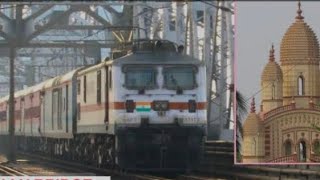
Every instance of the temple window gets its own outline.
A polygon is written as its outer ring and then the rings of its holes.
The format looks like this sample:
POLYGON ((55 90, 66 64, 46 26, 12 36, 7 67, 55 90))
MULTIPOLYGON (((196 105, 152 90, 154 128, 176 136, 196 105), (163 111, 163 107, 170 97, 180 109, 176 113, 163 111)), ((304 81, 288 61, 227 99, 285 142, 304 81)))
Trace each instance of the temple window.
POLYGON ((272 99, 275 99, 275 85, 273 83, 272 88, 272 99))
POLYGON ((285 145, 284 143, 285 151, 285 156, 288 156, 292 154, 291 149, 291 145, 292 147, 290 140, 286 140, 285 145))
POLYGON ((316 140, 313 144, 313 152, 318 155, 320 154, 320 141, 318 140, 316 140))
POLYGON ((298 78, 298 95, 300 96, 304 95, 304 79, 302 75, 301 74, 298 78))
POLYGON ((256 149, 256 141, 254 137, 252 140, 251 147, 251 151, 254 156, 257 154, 256 149))
POLYGON ((303 140, 301 140, 299 144, 299 154, 298 158, 299 156, 299 161, 302 162, 306 162, 307 152, 306 142, 303 140))

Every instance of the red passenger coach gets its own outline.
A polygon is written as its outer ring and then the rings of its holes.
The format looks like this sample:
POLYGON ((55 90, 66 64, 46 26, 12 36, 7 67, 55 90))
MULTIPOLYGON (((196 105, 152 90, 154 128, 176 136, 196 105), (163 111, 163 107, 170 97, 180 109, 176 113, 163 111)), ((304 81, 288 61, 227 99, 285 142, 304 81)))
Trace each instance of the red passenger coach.
POLYGON ((6 101, 9 99, 6 97, 1 99, 0 108, 0 135, 6 134, 8 133, 7 124, 8 121, 7 120, 8 105, 6 101))
POLYGON ((33 98, 32 94, 27 94, 27 96, 26 94, 24 98, 25 106, 25 111, 24 109, 25 113, 24 122, 25 125, 24 132, 26 136, 31 136, 32 134, 32 116, 31 111, 30 111, 33 106, 33 98))
POLYGON ((22 121, 21 114, 21 102, 24 100, 22 99, 19 97, 20 98, 15 98, 15 113, 14 118, 15 116, 15 134, 17 135, 21 135, 21 125, 22 121))
POLYGON ((39 136, 40 130, 40 91, 37 91, 30 95, 32 104, 31 108, 28 109, 28 113, 31 119, 31 131, 33 136, 39 136))

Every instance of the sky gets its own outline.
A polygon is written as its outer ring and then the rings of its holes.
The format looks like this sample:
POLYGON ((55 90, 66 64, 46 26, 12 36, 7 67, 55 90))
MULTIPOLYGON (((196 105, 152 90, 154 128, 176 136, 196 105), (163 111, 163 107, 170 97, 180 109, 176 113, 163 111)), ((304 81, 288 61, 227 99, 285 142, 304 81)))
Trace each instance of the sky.
MULTIPOLYGON (((260 80, 263 69, 269 58, 269 53, 272 43, 274 44, 276 61, 279 62, 280 52, 279 48, 282 38, 289 27, 295 20, 297 13, 298 5, 298 1, 278 2, 268 2, 264 1, 260 2, 249 2, 239 1, 236 3, 235 32, 235 53, 237 90, 241 92, 246 98, 251 98, 255 93, 256 103, 256 109, 259 110, 261 93, 257 93, 260 89, 260 80)), ((320 9, 320 1, 318 2, 309 1, 309 2, 301 1, 302 16, 304 16, 304 20, 313 30, 319 39, 320 33, 320 22, 319 18, 320 14, 319 7, 320 9)))

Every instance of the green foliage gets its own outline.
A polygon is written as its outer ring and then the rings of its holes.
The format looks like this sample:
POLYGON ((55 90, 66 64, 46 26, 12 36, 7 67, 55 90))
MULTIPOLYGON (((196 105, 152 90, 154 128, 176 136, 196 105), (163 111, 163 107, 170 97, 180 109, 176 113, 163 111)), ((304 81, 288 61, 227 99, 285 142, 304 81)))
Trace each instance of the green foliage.
MULTIPOLYGON (((313 151, 316 155, 320 155, 320 141, 317 141, 313 143, 313 151)), ((316 129, 318 131, 320 131, 320 127, 314 124, 312 124, 312 127, 316 129)))
POLYGON ((247 103, 244 96, 238 91, 236 91, 236 145, 237 161, 240 162, 242 161, 242 157, 240 151, 241 147, 240 138, 244 137, 243 136, 243 133, 242 120, 247 113, 247 103))
POLYGON ((240 152, 237 152, 237 162, 240 163, 242 162, 242 156, 240 152))
POLYGON ((317 130, 320 131, 320 127, 314 124, 310 125, 317 130))

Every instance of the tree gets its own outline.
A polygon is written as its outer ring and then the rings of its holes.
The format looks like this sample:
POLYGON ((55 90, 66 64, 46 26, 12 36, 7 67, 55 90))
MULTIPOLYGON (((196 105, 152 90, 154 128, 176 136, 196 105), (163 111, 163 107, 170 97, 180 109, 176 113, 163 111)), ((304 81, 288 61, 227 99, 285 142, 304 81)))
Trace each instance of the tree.
POLYGON ((241 122, 244 117, 247 113, 247 102, 244 96, 238 91, 236 91, 236 145, 237 161, 241 161, 241 151, 240 153, 241 145, 240 140, 242 139, 243 135, 243 129, 242 124, 241 122))
MULTIPOLYGON (((313 151, 316 155, 320 155, 320 141, 318 140, 314 142, 313 145, 313 151)), ((320 131, 320 127, 314 124, 312 124, 312 127, 316 129, 318 131, 320 131)))

